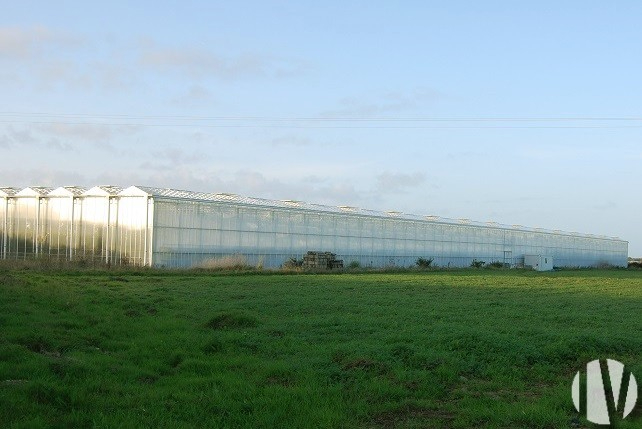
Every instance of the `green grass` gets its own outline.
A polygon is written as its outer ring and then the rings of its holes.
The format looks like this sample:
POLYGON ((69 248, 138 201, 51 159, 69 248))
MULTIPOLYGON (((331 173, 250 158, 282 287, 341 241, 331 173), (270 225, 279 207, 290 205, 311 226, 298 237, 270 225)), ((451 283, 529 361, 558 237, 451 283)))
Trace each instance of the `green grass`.
MULTIPOLYGON (((573 375, 590 360, 607 357, 621 361, 642 381, 642 270, 586 270, 540 273, 510 270, 475 270, 364 274, 232 275, 197 272, 130 271, 41 271, 0 269, 0 426, 16 428, 47 427, 180 427, 441 428, 591 427, 573 408, 569 392, 573 375)), ((623 428, 641 427, 640 404, 634 416, 619 424, 623 428)))

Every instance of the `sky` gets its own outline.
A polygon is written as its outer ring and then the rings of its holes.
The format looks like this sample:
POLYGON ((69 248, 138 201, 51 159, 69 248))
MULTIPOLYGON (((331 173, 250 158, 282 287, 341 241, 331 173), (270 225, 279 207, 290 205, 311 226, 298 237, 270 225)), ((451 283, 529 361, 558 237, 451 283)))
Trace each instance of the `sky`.
POLYGON ((0 186, 139 185, 292 200, 522 225, 618 237, 629 241, 629 256, 642 257, 642 199, 638 197, 642 175, 642 2, 636 1, 375 1, 118 1, 0 1, 0 186))

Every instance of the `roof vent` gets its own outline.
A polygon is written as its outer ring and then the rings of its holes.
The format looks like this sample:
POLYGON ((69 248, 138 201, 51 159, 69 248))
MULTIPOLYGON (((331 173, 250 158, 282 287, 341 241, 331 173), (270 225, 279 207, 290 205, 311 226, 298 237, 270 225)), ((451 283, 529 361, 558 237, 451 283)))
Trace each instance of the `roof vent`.
POLYGON ((214 198, 218 198, 226 200, 237 200, 241 197, 239 195, 232 193, 216 193, 218 194, 214 194, 214 198))
POLYGON ((344 211, 353 212, 359 209, 357 208, 359 207, 349 206, 341 205, 343 206, 338 206, 338 208, 344 211))

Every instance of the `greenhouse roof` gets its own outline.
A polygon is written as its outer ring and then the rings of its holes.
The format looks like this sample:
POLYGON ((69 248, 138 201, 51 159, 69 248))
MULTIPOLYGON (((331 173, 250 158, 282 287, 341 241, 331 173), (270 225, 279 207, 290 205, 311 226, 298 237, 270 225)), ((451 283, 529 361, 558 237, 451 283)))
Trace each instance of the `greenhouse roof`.
POLYGON ((10 197, 15 195, 19 190, 20 189, 9 187, 0 187, 0 197, 10 197))
POLYGON ((50 192, 54 190, 54 188, 48 187, 43 187, 37 186, 35 187, 28 187, 23 189, 15 194, 15 196, 35 196, 42 197, 47 196, 50 192))
POLYGON ((338 213, 353 216, 362 216, 382 218, 392 218, 405 220, 457 225, 478 226, 488 228, 517 230, 527 232, 544 232, 554 234, 606 239, 622 240, 616 237, 608 237, 603 235, 583 234, 558 230, 550 230, 534 227, 527 227, 520 225, 506 225, 491 221, 487 222, 474 221, 466 218, 454 219, 433 215, 421 215, 409 214, 397 211, 376 211, 347 205, 335 206, 316 204, 294 200, 274 200, 241 196, 236 194, 228 193, 213 193, 197 192, 173 189, 141 186, 131 186, 125 189, 117 186, 103 185, 88 189, 78 186, 67 186, 54 189, 49 187, 28 187, 21 190, 10 187, 0 187, 0 198, 22 197, 70 196, 76 198, 95 196, 146 197, 165 199, 187 200, 261 207, 323 213, 338 213))
POLYGON ((83 195, 86 189, 78 186, 63 186, 65 187, 60 187, 53 190, 47 196, 68 196, 75 197, 83 195))
POLYGON ((83 193, 83 196, 115 196, 122 192, 123 188, 117 186, 105 185, 100 186, 96 186, 90 189, 83 193))
POLYGON ((405 213, 397 211, 389 211, 385 212, 359 208, 352 206, 333 206, 309 203, 295 200, 274 200, 242 196, 229 193, 206 193, 172 189, 140 186, 131 186, 118 194, 122 196, 145 196, 157 198, 180 199, 226 203, 242 205, 301 210, 305 211, 327 213, 339 213, 372 217, 401 219, 405 220, 462 225, 479 226, 489 228, 521 230, 527 232, 539 232, 607 239, 618 239, 620 238, 578 233, 527 227, 520 225, 507 225, 494 222, 480 222, 464 218, 454 219, 431 215, 425 216, 405 213))

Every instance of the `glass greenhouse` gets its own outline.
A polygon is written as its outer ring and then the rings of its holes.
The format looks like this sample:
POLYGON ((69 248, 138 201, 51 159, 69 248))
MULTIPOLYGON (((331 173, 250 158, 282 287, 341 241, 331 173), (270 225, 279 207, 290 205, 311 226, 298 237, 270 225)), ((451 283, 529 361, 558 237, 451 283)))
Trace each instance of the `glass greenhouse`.
POLYGON ((90 189, 75 187, 46 188, 31 187, 20 190, 13 188, 0 188, 0 246, 2 259, 22 259, 38 257, 73 260, 82 259, 106 263, 172 267, 191 267, 222 258, 241 255, 250 266, 279 267, 292 258, 299 259, 308 251, 331 252, 348 264, 354 261, 364 267, 411 266, 419 258, 433 259, 433 266, 468 267, 472 261, 497 262, 510 266, 523 266, 525 255, 545 255, 552 258, 555 266, 583 267, 600 265, 627 266, 628 242, 618 238, 471 221, 413 215, 397 212, 378 212, 347 206, 332 207, 289 200, 268 200, 221 193, 216 194, 134 186, 124 189, 112 186, 98 186, 90 189))

